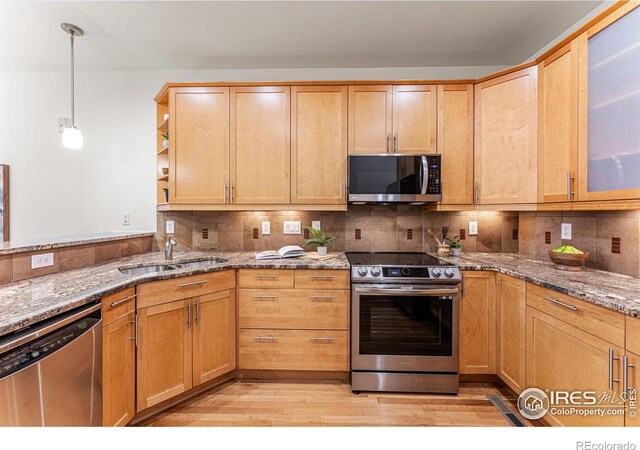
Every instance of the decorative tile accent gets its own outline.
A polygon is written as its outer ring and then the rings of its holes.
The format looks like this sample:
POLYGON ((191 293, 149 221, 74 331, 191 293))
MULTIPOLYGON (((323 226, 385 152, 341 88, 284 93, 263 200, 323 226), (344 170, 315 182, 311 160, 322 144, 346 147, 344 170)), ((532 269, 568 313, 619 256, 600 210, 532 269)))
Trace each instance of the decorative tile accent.
POLYGON ((253 229, 252 233, 253 239, 258 239, 259 237, 259 229, 257 228, 253 228, 252 231, 253 229))
POLYGON ((516 228, 512 230, 512 240, 518 240, 519 234, 519 230, 516 228))
POLYGON ((353 237, 357 240, 361 240, 362 238, 362 234, 361 229, 355 229, 355 237, 353 237))
POLYGON ((202 231, 202 239, 208 239, 209 237, 209 230, 207 228, 203 228, 202 231))
POLYGON ((407 240, 413 240, 413 229, 407 229, 407 240))
POLYGON ((551 244, 551 232, 547 232, 549 231, 545 232, 545 244, 551 244))
POLYGON ((461 228, 459 231, 459 236, 460 240, 465 240, 466 238, 466 230, 465 228, 461 228))
POLYGON ((612 237, 611 240, 611 252, 615 254, 620 254, 621 252, 621 239, 617 237, 612 237))

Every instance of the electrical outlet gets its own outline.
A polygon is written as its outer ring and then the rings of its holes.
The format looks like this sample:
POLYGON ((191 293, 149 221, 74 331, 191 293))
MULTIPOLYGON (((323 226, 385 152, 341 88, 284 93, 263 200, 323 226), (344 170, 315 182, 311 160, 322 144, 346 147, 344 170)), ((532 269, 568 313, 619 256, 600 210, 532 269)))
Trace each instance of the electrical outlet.
POLYGON ((270 222, 268 221, 262 221, 262 235, 270 235, 270 222))
POLYGON ((478 233, 478 226, 477 221, 470 221, 469 224, 469 234, 470 236, 477 235, 478 233))
POLYGON ((311 226, 316 229, 320 230, 321 228, 321 222, 319 221, 312 221, 312 225, 311 226))
POLYGON ((299 221, 284 221, 284 229, 283 233, 286 235, 292 235, 290 234, 296 235, 297 233, 297 235, 301 234, 301 222, 299 221))
POLYGON ((166 233, 169 234, 174 234, 175 232, 175 230, 174 221, 167 221, 166 224, 166 233))
POLYGON ((44 267, 53 266, 54 262, 54 253, 46 253, 42 254, 32 255, 31 260, 31 269, 35 269, 44 267))
POLYGON ((122 214, 122 225, 125 226, 129 226, 130 224, 130 214, 126 213, 128 214, 122 214))
POLYGON ((561 226, 561 239, 566 240, 571 240, 572 236, 572 224, 568 223, 562 223, 561 226))

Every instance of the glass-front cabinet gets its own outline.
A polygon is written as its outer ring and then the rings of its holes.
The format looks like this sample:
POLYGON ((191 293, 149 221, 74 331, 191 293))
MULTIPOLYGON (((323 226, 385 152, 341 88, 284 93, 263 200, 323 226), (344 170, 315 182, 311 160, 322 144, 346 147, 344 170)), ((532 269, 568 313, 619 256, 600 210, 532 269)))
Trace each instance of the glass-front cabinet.
POLYGON ((640 12, 639 3, 632 2, 623 6, 580 36, 579 41, 579 161, 578 194, 579 200, 608 200, 640 198, 640 12))

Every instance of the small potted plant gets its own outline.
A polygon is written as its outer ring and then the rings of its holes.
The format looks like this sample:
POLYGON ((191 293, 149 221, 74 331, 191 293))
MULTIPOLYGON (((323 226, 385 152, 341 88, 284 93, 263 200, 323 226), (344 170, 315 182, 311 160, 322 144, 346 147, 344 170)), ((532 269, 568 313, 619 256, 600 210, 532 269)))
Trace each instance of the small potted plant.
POLYGON ((304 240, 304 245, 317 245, 317 251, 318 255, 323 256, 327 255, 327 245, 335 243, 335 236, 329 236, 325 234, 322 230, 311 227, 305 227, 310 233, 312 237, 304 240))
POLYGON ((453 237, 455 238, 446 238, 446 239, 449 244, 449 248, 452 256, 459 256, 462 248, 462 244, 460 242, 460 237, 458 236, 453 237))
POLYGON ((162 146, 163 148, 167 148, 169 145, 169 135, 167 130, 166 132, 162 133, 161 134, 164 140, 163 139, 162 146))

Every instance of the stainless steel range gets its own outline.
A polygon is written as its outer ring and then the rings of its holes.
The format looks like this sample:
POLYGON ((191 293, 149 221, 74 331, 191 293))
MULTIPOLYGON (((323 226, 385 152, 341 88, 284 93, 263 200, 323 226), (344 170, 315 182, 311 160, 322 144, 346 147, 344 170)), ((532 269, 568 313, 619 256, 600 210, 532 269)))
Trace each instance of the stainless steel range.
POLYGON ((385 391, 408 392, 458 393, 459 286, 461 282, 460 272, 455 265, 442 264, 435 258, 423 253, 346 253, 351 266, 352 293, 351 297, 352 313, 351 381, 353 391, 385 391))

